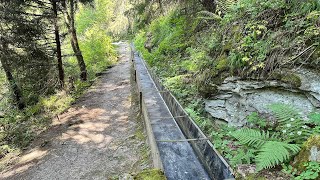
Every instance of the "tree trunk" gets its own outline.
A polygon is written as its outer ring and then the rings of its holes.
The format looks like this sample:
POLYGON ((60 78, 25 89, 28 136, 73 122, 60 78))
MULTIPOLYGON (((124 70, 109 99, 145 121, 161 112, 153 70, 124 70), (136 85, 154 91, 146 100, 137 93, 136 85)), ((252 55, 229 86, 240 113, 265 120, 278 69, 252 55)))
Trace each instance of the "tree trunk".
POLYGON ((65 23, 68 29, 68 31, 71 37, 71 45, 77 59, 78 65, 80 69, 81 73, 80 74, 80 78, 82 81, 86 81, 87 79, 87 74, 86 65, 78 42, 77 35, 75 27, 74 19, 75 11, 75 4, 74 0, 68 0, 69 6, 70 7, 67 7, 66 0, 62 0, 61 2, 60 0, 62 7, 62 11, 64 15, 65 21, 65 23), (70 15, 67 9, 70 8, 70 15))
POLYGON ((58 12, 57 7, 56 0, 52 0, 52 6, 54 14, 54 20, 55 36, 56 48, 57 64, 58 62, 57 66, 59 75, 59 81, 61 90, 62 89, 64 88, 65 80, 64 82, 65 77, 62 60, 61 46, 60 37, 58 22, 58 12))
POLYGON ((81 72, 80 73, 80 78, 82 81, 86 81, 87 79, 87 74, 86 65, 80 49, 77 37, 76 28, 75 30, 75 25, 74 21, 75 21, 74 17, 75 13, 75 9, 74 5, 75 5, 73 0, 70 0, 70 23, 69 32, 71 36, 71 43, 73 50, 75 53, 78 63, 81 72))
POLYGON ((160 8, 160 12, 163 16, 164 14, 163 10, 162 1, 161 0, 158 0, 159 8, 160 8))
POLYGON ((3 40, 2 43, 2 50, 4 53, 0 55, 0 61, 3 69, 4 69, 6 76, 7 79, 10 85, 10 88, 13 94, 15 103, 20 110, 24 109, 26 107, 25 103, 23 99, 23 95, 21 90, 12 74, 12 72, 7 60, 6 49, 7 51, 8 46, 3 40))

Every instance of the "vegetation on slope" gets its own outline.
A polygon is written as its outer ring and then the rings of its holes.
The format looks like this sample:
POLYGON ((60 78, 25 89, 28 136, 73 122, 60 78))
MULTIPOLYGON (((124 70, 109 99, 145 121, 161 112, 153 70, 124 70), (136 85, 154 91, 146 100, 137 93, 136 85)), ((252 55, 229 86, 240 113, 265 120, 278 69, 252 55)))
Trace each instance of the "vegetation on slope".
MULTIPOLYGON (((318 71, 320 56, 320 2, 316 0, 301 1, 297 0, 249 0, 229 1, 216 1, 217 5, 215 11, 210 11, 203 4, 192 0, 185 2, 169 3, 164 0, 161 6, 152 1, 142 1, 135 6, 138 15, 136 28, 137 34, 134 40, 136 46, 146 60, 161 78, 163 82, 181 101, 187 111, 212 140, 215 146, 229 161, 235 167, 241 164, 258 164, 258 170, 270 168, 283 163, 288 164, 299 150, 302 144, 311 135, 319 132, 319 126, 314 122, 315 116, 310 116, 311 122, 304 125, 300 117, 293 116, 299 111, 292 107, 276 106, 281 110, 280 114, 290 112, 286 118, 276 116, 274 125, 256 113, 248 117, 249 129, 242 129, 238 131, 234 128, 216 124, 204 113, 203 103, 204 98, 209 98, 217 93, 217 88, 227 76, 238 76, 244 79, 273 79, 285 82, 298 87, 301 83, 298 77, 289 77, 285 69, 293 69, 301 67, 318 71), (285 133, 279 133, 279 129, 290 125, 285 133), (286 139, 289 134, 299 139, 286 139), (281 149, 275 153, 272 149, 276 146, 281 149), (161 11, 150 16, 147 12, 161 11), (292 119, 299 124, 289 123, 292 119), (281 124, 281 120, 285 120, 286 124, 281 124), (307 135, 301 136, 305 130, 307 135)), ((294 175, 299 177, 299 173, 304 174, 300 171, 294 175)))

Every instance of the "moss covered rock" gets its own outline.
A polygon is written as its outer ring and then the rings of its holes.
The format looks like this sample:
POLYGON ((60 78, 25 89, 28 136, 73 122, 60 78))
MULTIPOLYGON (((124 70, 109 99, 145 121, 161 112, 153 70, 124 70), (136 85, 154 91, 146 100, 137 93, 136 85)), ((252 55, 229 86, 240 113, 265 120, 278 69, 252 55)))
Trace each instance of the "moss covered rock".
POLYGON ((291 85, 294 87, 300 87, 301 85, 301 80, 299 76, 295 74, 291 73, 286 73, 288 74, 284 74, 281 78, 281 82, 282 81, 291 85))
POLYGON ((313 161, 320 162, 320 135, 313 135, 304 143, 300 152, 296 157, 294 162, 294 166, 299 170, 304 170, 304 165, 306 162, 313 161))

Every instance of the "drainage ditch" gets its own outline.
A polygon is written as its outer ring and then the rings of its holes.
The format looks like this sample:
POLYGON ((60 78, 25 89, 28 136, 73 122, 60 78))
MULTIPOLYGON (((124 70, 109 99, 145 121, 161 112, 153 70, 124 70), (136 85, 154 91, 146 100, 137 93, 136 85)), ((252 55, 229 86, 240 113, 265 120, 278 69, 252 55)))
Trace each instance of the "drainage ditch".
POLYGON ((232 170, 225 160, 218 152, 200 129, 188 115, 184 110, 172 93, 165 88, 140 56, 139 53, 132 50, 132 60, 135 71, 134 76, 138 86, 138 90, 140 94, 140 108, 144 118, 148 136, 149 145, 150 145, 153 162, 155 168, 159 168, 163 170, 168 180, 175 180, 179 179, 186 180, 194 180, 199 179, 203 180, 212 179, 216 180, 235 179, 232 170))

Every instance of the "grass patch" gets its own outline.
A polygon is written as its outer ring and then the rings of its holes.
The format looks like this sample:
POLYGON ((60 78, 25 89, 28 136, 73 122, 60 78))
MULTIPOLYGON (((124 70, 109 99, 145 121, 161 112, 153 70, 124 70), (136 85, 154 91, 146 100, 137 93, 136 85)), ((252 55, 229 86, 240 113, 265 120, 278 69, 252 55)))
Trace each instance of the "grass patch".
POLYGON ((134 180, 166 180, 166 178, 164 174, 161 170, 157 169, 148 169, 150 170, 145 170, 141 172, 134 176, 134 180))

